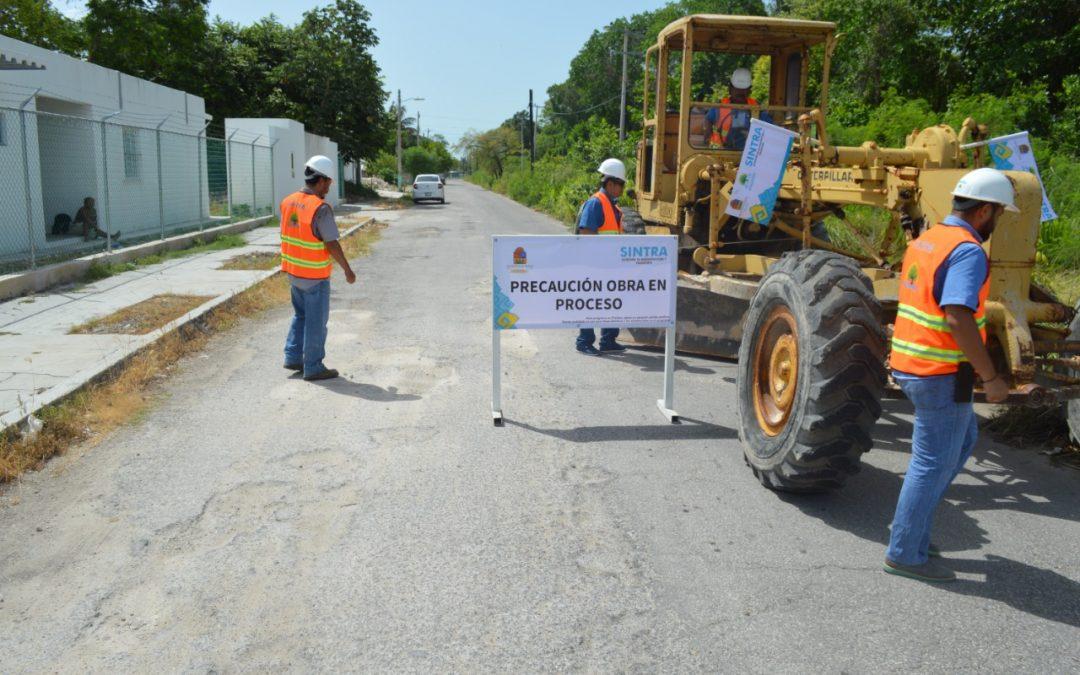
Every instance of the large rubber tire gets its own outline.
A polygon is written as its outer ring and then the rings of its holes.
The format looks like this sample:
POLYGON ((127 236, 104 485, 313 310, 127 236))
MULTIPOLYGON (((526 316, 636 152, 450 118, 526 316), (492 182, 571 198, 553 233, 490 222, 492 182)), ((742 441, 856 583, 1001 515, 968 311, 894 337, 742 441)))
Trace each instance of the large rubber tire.
MULTIPOLYGON (((1071 437, 1074 442, 1080 443, 1080 399, 1073 399, 1066 402, 1066 414, 1071 437)), ((1078 304, 1076 310, 1077 312, 1070 327, 1070 331, 1069 340, 1080 340, 1080 304, 1078 304)))
MULTIPOLYGON (((740 349, 737 384, 741 437, 746 461, 763 485, 771 489, 795 492, 822 492, 840 489, 848 476, 858 471, 861 455, 872 447, 871 432, 880 414, 886 378, 884 363, 886 341, 881 308, 869 280, 851 258, 818 250, 787 253, 764 276, 747 313, 740 349), (793 337, 783 338, 797 347, 797 355, 788 361, 798 364, 786 418, 769 417, 767 406, 761 414, 759 390, 772 386, 772 370, 761 370, 763 381, 753 376, 761 355, 774 353, 762 331, 773 333, 793 324, 793 337), (784 317, 778 329, 774 317, 784 317)), ((783 396, 769 400, 782 401, 783 396)))

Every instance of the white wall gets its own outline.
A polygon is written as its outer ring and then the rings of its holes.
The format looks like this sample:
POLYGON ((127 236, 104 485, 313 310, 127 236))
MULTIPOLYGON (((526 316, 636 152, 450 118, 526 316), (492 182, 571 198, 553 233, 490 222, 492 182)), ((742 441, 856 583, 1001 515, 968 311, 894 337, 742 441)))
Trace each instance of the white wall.
POLYGON ((305 153, 307 157, 315 155, 324 155, 331 159, 333 166, 333 174, 334 184, 325 200, 335 207, 340 203, 339 190, 340 183, 338 173, 338 144, 325 137, 305 132, 305 153))
MULTIPOLYGON (((265 200, 262 195, 270 186, 269 181, 257 179, 255 185, 259 202, 270 201, 275 215, 280 213, 279 205, 285 196, 303 187, 303 168, 306 157, 304 153, 304 126, 297 121, 281 118, 225 118, 226 135, 249 142, 259 136, 259 143, 272 143, 272 167, 273 191, 272 198, 265 200)), ((237 151, 237 156, 247 159, 248 167, 236 166, 238 174, 243 176, 235 186, 237 198, 250 198, 251 190, 250 150, 245 146, 233 145, 232 149, 237 151)), ((258 151, 257 156, 257 170, 266 158, 265 151, 258 151)), ((265 180, 265 172, 258 177, 265 180)))
POLYGON ((85 196, 95 197, 101 226, 125 230, 125 237, 160 233, 162 213, 168 229, 205 220, 209 214, 204 140, 197 138, 206 121, 204 101, 199 97, 130 76, 0 35, 0 55, 45 65, 45 70, 0 70, 0 107, 17 108, 25 102, 27 172, 23 170, 23 149, 19 112, 3 112, 4 145, 0 146, 0 204, 9 215, 0 221, 0 258, 19 257, 27 248, 26 191, 31 192, 31 229, 38 254, 53 248, 71 248, 73 239, 46 240, 55 214, 62 211, 73 217, 85 196), (124 128, 134 129, 127 144, 129 171, 125 172, 124 128), (158 148, 159 125, 162 181, 159 191, 158 148), (102 148, 102 127, 98 122, 108 115, 102 148))

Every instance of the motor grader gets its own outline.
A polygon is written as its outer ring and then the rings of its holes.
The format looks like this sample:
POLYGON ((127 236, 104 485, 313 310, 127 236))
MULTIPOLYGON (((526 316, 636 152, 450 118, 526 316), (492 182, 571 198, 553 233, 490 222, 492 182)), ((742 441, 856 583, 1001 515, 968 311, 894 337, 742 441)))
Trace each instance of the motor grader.
MULTIPOLYGON (((964 173, 983 164, 986 130, 968 118, 958 132, 945 124, 911 132, 904 148, 884 148, 871 141, 854 148, 832 145, 827 131, 829 67, 838 39, 834 23, 745 16, 693 15, 671 22, 646 51, 643 137, 637 148, 636 212, 625 219, 629 231, 677 235, 680 241, 677 347, 683 351, 738 358, 739 431, 748 465, 767 488, 790 491, 824 491, 840 488, 872 444, 871 434, 884 397, 898 395, 887 371, 889 338, 896 313, 900 262, 905 244, 951 212, 951 191, 964 173), (722 106, 797 132, 771 220, 759 224, 725 215, 741 156, 741 147, 710 142, 708 111, 722 106), (756 86, 760 99, 745 103, 717 102, 702 79, 736 65, 769 77, 756 86), (834 243, 823 225, 828 217, 849 224, 844 208, 855 205, 883 210, 890 217, 882 235, 871 238, 850 226, 846 244, 834 243), (822 64, 814 102, 808 100, 810 68, 822 64)), ((987 244, 992 276, 988 304, 988 345, 1000 372, 1009 374, 1011 403, 1047 404, 1080 397, 1077 351, 1080 343, 1067 327, 1075 312, 1031 282, 1043 192, 1036 176, 1010 171, 1021 213, 1005 213, 987 244)), ((658 344, 657 331, 630 330, 636 342, 658 344)))

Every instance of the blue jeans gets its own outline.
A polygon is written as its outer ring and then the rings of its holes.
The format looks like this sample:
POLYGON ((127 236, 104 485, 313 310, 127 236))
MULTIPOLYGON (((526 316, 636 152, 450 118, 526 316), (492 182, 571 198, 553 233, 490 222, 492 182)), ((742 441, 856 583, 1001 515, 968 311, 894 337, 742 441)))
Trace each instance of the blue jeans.
POLYGON ((977 439, 977 420, 971 403, 956 403, 954 399, 955 375, 897 379, 898 384, 914 405, 915 411, 911 458, 898 500, 886 556, 891 561, 907 565, 918 565, 927 561, 933 515, 945 492, 971 455, 977 439))
MULTIPOLYGON (((594 329, 590 328, 584 328, 580 330, 576 343, 577 348, 581 349, 588 346, 593 346, 596 338, 594 329)), ((615 343, 620 331, 618 328, 601 328, 600 348, 610 347, 615 343)))
POLYGON ((324 280, 307 290, 301 290, 295 286, 291 286, 291 297, 294 313, 285 346, 285 361, 286 365, 302 363, 304 376, 308 377, 319 373, 326 369, 323 363, 329 314, 330 280, 324 280))

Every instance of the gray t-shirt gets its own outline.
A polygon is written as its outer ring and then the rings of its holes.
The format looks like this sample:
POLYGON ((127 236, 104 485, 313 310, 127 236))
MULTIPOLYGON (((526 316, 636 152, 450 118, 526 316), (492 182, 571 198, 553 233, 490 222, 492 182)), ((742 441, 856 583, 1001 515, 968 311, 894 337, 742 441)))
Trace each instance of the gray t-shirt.
MULTIPOLYGON (((317 209, 312 224, 313 236, 324 242, 338 241, 340 234, 333 214, 332 207, 326 202, 317 209)), ((289 275, 291 284, 301 290, 307 290, 318 284, 322 280, 301 278, 289 275)), ((306 194, 316 194, 310 189, 306 187, 301 190, 306 194)))

